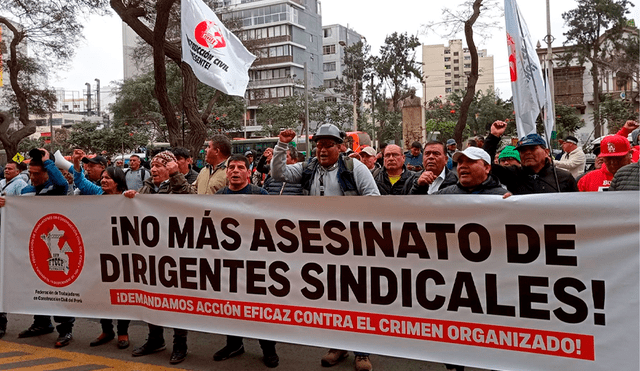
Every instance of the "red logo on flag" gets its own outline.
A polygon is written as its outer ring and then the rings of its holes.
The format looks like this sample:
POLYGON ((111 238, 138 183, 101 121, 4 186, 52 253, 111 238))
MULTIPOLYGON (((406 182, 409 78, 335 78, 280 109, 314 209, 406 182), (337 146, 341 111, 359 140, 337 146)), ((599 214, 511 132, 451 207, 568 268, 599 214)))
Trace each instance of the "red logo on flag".
POLYGON ((507 32, 507 42, 509 50, 509 63, 511 82, 515 82, 517 79, 517 74, 516 55, 516 51, 514 39, 507 32))
POLYGON ((40 219, 33 228, 29 241, 29 253, 31 265, 39 278, 48 285, 56 287, 64 287, 69 285, 77 279, 83 269, 85 253, 82 238, 76 226, 65 216, 58 214, 49 214, 40 219))
POLYGON ((197 25, 195 29, 195 39, 202 47, 222 48, 226 46, 226 42, 222 34, 221 28, 213 22, 208 20, 205 20, 197 25))

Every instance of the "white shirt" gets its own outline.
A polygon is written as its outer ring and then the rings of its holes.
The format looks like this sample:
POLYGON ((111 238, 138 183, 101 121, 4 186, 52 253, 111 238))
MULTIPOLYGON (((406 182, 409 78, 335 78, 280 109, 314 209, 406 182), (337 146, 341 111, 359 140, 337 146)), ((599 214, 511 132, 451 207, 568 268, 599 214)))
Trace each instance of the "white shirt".
POLYGON ((446 165, 438 176, 429 186, 428 194, 432 194, 438 191, 441 184, 444 182, 446 173, 446 165))

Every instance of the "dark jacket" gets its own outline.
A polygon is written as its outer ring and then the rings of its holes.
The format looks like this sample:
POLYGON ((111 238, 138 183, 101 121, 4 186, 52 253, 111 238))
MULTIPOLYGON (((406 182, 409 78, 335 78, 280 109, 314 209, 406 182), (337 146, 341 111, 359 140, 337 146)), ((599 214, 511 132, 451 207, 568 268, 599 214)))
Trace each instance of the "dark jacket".
MULTIPOLYGON (((538 173, 534 173, 529 167, 503 166, 496 164, 492 164, 492 172, 507 189, 515 195, 543 193, 570 192, 578 192, 577 182, 574 178, 568 171, 556 168, 557 179, 559 186, 559 190, 555 180, 554 169, 547 158, 545 166, 538 173)), ((491 158, 495 157, 496 149, 500 139, 490 133, 485 142, 484 148, 491 158)))
POLYGON ((188 194, 193 193, 192 188, 182 173, 178 172, 170 176, 169 180, 164 182, 160 184, 160 185, 157 191, 153 182, 153 177, 150 177, 145 180, 142 187, 137 193, 144 194, 188 194))
MULTIPOLYGON (((423 172, 415 174, 409 185, 409 194, 421 194, 425 195, 428 194, 429 185, 423 186, 418 185, 417 181, 423 172)), ((458 180, 457 176, 455 172, 445 167, 445 178, 442 184, 437 188, 440 190, 452 185, 456 184, 458 180)))
POLYGON ((303 195, 303 189, 301 184, 282 182, 277 182, 272 176, 268 176, 264 183, 263 187, 269 195, 303 195))
POLYGON ((508 192, 505 188, 503 188, 498 179, 493 175, 489 174, 488 178, 482 183, 477 187, 472 190, 462 186, 459 182, 455 185, 451 185, 436 192, 435 194, 486 194, 503 195, 508 192))
POLYGON ((410 187, 406 185, 411 182, 416 173, 407 169, 405 165, 403 165, 403 171, 400 178, 397 182, 392 185, 389 179, 389 176, 386 169, 384 167, 378 172, 374 178, 375 180, 381 195, 405 195, 409 193, 410 187))
POLYGON ((609 191, 639 190, 640 188, 640 170, 640 163, 633 163, 620 168, 615 174, 610 186, 609 191))

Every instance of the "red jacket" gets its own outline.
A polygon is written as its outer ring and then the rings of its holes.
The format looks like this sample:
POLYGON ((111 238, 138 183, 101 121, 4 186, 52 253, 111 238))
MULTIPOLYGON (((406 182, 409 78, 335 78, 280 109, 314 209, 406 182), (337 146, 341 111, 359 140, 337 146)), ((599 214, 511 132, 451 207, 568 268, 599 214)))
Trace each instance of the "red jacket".
POLYGON ((614 175, 610 173, 604 165, 600 168, 589 172, 582 176, 578 183, 578 187, 579 191, 584 192, 592 192, 603 191, 609 188, 614 175))

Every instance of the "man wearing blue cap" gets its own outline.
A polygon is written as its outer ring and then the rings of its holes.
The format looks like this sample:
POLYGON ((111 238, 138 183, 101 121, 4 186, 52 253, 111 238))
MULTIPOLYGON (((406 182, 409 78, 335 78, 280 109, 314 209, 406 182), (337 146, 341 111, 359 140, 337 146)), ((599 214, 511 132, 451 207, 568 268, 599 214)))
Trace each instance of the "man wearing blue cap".
MULTIPOLYGON (((492 165, 492 173, 497 176, 501 183, 505 185, 509 191, 515 195, 524 194, 566 192, 574 192, 578 191, 576 182, 572 175, 566 170, 554 168, 549 157, 549 150, 544 139, 539 134, 529 134, 518 141, 516 148, 520 155, 522 167, 510 166, 492 165)), ((492 124, 491 133, 486 139, 484 148, 493 159, 500 139, 506 128, 507 124, 502 121, 497 121, 492 124)))

